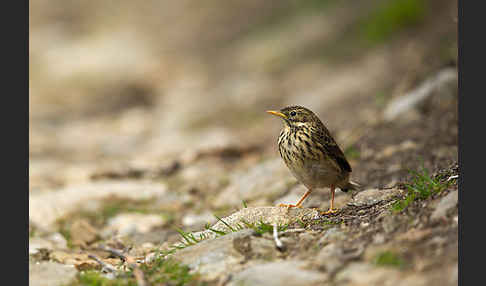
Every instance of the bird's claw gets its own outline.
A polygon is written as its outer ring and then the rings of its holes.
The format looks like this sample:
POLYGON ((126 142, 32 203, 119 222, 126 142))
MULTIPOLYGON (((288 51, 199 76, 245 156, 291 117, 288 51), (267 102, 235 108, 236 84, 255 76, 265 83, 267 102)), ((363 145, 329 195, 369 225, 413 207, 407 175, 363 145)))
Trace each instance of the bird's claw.
POLYGON ((302 206, 301 205, 285 204, 282 203, 277 206, 279 207, 286 207, 288 209, 295 207, 298 208, 302 208, 302 206))

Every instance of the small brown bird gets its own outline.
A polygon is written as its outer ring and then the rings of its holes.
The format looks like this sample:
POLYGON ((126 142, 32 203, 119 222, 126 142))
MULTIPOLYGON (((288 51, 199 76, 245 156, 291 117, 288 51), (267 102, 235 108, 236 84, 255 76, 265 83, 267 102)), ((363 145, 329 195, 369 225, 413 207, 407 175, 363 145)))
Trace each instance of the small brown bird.
POLYGON ((277 111, 266 111, 269 113, 281 117, 284 121, 284 127, 281 131, 278 140, 278 144, 280 155, 293 175, 303 184, 307 187, 308 190, 295 205, 288 205, 282 204, 279 206, 294 207, 300 207, 305 198, 316 188, 329 187, 331 191, 331 202, 329 210, 323 214, 335 213, 337 210, 333 208, 334 204, 335 187, 339 187, 342 191, 346 192, 350 189, 357 189, 360 185, 349 180, 349 175, 352 170, 343 153, 333 138, 328 130, 317 116, 307 108, 299 106, 290 106, 277 111))

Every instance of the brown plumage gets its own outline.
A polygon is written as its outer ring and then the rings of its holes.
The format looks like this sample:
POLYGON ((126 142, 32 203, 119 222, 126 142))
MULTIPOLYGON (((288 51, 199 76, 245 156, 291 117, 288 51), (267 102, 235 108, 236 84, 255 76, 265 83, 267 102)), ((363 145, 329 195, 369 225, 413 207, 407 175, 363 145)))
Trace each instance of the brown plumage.
POLYGON ((334 213, 333 205, 335 188, 338 187, 345 192, 351 189, 356 189, 359 185, 349 180, 349 175, 352 169, 344 154, 333 138, 328 130, 318 117, 311 111, 305 107, 297 106, 290 106, 277 111, 266 111, 269 113, 281 117, 284 122, 284 127, 281 131, 278 140, 279 151, 280 155, 291 172, 298 180, 309 189, 295 205, 282 205, 289 207, 300 207, 305 198, 316 188, 330 187, 332 196, 330 209, 325 213, 334 213))

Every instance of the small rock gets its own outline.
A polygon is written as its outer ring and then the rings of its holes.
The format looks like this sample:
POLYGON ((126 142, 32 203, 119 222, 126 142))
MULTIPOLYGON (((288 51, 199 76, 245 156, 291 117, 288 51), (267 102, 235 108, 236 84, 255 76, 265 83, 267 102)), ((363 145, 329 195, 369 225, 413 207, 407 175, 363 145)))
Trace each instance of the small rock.
POLYGON ((51 250, 56 249, 63 249, 67 248, 67 242, 65 238, 59 233, 56 232, 44 238, 38 237, 30 238, 29 241, 29 254, 34 254, 38 252, 40 248, 41 249, 51 250))
POLYGON ((311 270, 305 269, 306 263, 302 261, 292 260, 287 261, 273 262, 270 263, 254 265, 240 272, 235 274, 232 280, 228 285, 231 286, 243 285, 252 286, 252 285, 257 286, 264 285, 269 286, 290 285, 321 285, 329 280, 326 274, 311 270))
POLYGON ((67 242, 63 235, 62 236, 59 232, 55 232, 46 238, 52 242, 54 247, 57 248, 62 249, 67 248, 67 242))
POLYGON ((70 282, 75 277, 77 272, 75 268, 71 266, 61 264, 52 262, 42 262, 38 263, 29 263, 29 286, 51 286, 64 285, 70 282))
POLYGON ((127 213, 123 213, 116 216, 108 220, 107 226, 104 230, 104 233, 108 232, 117 233, 122 236, 135 234, 136 233, 147 233, 151 231, 155 227, 164 225, 167 221, 163 216, 154 214, 127 213))
POLYGON ((383 201, 387 200, 392 198, 400 193, 400 189, 368 189, 358 193, 354 198, 353 201, 348 203, 348 205, 356 206, 360 207, 365 206, 371 206, 383 201))
MULTIPOLYGON (((276 250, 276 245, 274 239, 269 239, 265 238, 252 238, 251 248, 252 252, 251 259, 259 259, 267 261, 271 261, 276 259, 280 255, 280 251, 276 250)), ((283 237, 281 240, 284 246, 284 248, 295 242, 287 238, 283 237)))
POLYGON ((46 261, 50 259, 50 252, 52 251, 46 248, 39 248, 33 253, 29 253, 30 257, 28 257, 33 259, 33 261, 46 261))
POLYGON ((237 232, 230 233, 226 235, 215 238, 216 239, 202 241, 192 246, 187 247, 176 252, 173 257, 183 263, 189 266, 193 270, 202 274, 204 278, 209 280, 216 279, 222 274, 238 270, 242 267, 241 262, 245 261, 245 255, 241 254, 238 248, 235 249, 234 244, 234 240, 240 240, 246 237, 250 238, 253 231, 248 229, 237 232))
MULTIPOLYGON (((210 228, 217 231, 229 232, 247 227, 245 223, 256 225, 262 222, 264 223, 282 225, 290 224, 299 220, 307 220, 315 218, 319 216, 319 212, 317 210, 305 208, 294 208, 288 209, 284 207, 247 207, 227 217, 221 218, 222 219, 210 227, 210 228), (227 226, 229 225, 232 229, 232 230, 227 226)), ((205 231, 194 232, 192 233, 196 238, 207 239, 212 239, 218 236, 211 230, 203 230, 205 231)))
POLYGON ((98 233, 96 229, 90 225, 90 223, 86 219, 75 220, 71 226, 70 231, 70 236, 72 240, 72 244, 78 246, 82 246, 84 247, 97 240, 98 236, 98 233))
POLYGON ((446 217, 447 211, 457 206, 458 198, 458 191, 451 191, 451 192, 441 199, 435 209, 431 216, 431 220, 438 220, 442 218, 446 217))
POLYGON ((52 250, 54 248, 52 244, 53 243, 48 240, 43 238, 36 238, 38 237, 29 239, 29 255, 32 255, 38 252, 42 249, 52 250))
POLYGON ((247 235, 243 235, 245 236, 239 236, 234 238, 233 241, 233 248, 243 255, 246 259, 250 259, 252 256, 252 240, 251 236, 247 235))
POLYGON ((334 275, 344 264, 344 259, 342 259, 343 249, 339 247, 336 243, 332 243, 327 245, 323 248, 320 251, 317 255, 316 259, 316 263, 326 271, 332 275, 334 275))
POLYGON ((319 214, 317 210, 305 208, 294 208, 288 209, 284 207, 247 207, 249 208, 244 208, 237 212, 229 216, 222 219, 225 223, 219 221, 211 227, 214 229, 222 231, 230 231, 226 225, 227 223, 234 228, 237 228, 239 224, 244 226, 243 221, 252 224, 257 224, 261 222, 272 224, 276 223, 279 225, 283 225, 292 223, 300 219, 303 220, 318 217, 319 214))

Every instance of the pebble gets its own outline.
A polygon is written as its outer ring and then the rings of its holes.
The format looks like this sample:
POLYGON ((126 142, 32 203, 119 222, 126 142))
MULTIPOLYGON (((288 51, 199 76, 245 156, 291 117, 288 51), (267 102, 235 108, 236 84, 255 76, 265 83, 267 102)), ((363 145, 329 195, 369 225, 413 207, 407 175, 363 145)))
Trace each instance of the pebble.
POLYGON ((39 263, 29 263, 29 285, 32 286, 59 286, 64 285, 70 282, 76 275, 77 271, 74 267, 69 265, 65 265, 53 262, 41 262, 39 263))
POLYGON ((120 214, 108 220, 107 225, 103 232, 105 233, 108 232, 117 233, 122 236, 127 235, 138 233, 147 233, 156 227, 164 225, 167 221, 163 216, 155 214, 126 213, 120 214))
POLYGON ((302 261, 294 260, 287 260, 254 265, 240 272, 235 274, 228 286, 236 286, 240 285, 251 286, 259 286, 263 285, 270 286, 275 286, 286 285, 290 286, 313 285, 321 285, 329 280, 328 275, 327 274, 311 270, 305 269, 306 263, 302 261))
POLYGON ((367 206, 371 206, 383 201, 390 199, 400 193, 400 190, 396 189, 368 189, 358 193, 354 198, 353 201, 349 202, 348 205, 359 206, 357 207, 367 206))

